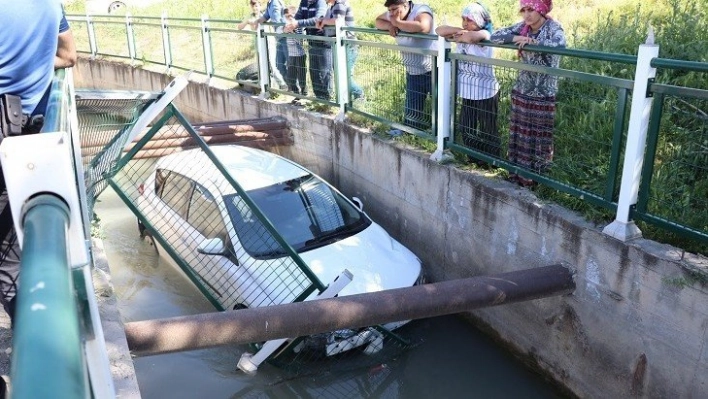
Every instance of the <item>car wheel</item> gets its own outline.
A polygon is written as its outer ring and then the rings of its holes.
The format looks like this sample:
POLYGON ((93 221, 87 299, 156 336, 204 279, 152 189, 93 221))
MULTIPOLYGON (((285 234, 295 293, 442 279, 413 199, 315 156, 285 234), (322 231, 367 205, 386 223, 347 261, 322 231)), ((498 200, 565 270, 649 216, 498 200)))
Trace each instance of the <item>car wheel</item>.
POLYGON ((140 236, 140 238, 144 241, 146 241, 152 246, 156 253, 158 253, 157 243, 152 235, 144 225, 138 219, 138 228, 140 236))
POLYGON ((115 1, 110 4, 107 11, 109 13, 107 14, 111 14, 121 11, 125 9, 125 4, 119 1, 115 1))

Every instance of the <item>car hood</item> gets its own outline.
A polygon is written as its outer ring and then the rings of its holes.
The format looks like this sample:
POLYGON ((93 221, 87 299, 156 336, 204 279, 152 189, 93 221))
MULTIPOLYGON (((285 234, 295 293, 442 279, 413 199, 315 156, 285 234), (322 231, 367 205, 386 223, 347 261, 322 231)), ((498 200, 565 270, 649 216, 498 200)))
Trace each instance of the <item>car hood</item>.
POLYGON ((369 227, 357 234, 334 243, 309 251, 300 254, 301 258, 307 263, 324 285, 329 285, 345 268, 353 274, 353 281, 340 292, 340 296, 371 292, 413 286, 421 273, 421 262, 412 252, 392 238, 385 230, 373 222, 369 227))

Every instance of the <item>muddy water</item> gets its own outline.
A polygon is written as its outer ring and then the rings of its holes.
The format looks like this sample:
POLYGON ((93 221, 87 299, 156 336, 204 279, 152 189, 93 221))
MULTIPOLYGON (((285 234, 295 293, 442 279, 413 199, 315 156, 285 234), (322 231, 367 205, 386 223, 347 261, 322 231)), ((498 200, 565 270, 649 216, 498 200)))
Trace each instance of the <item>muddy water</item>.
MULTIPOLYGON (((235 367, 240 355, 247 347, 237 346, 138 358, 134 359, 142 398, 424 398, 549 398, 560 397, 556 391, 532 372, 526 369, 466 322, 453 316, 413 321, 398 331, 419 344, 384 363, 346 371, 318 373, 292 378, 273 366, 263 364, 255 377, 246 376, 235 367)), ((214 311, 210 304, 182 273, 158 258, 152 246, 139 238, 135 217, 110 189, 101 195, 95 209, 102 223, 106 250, 122 316, 126 322, 214 311)))

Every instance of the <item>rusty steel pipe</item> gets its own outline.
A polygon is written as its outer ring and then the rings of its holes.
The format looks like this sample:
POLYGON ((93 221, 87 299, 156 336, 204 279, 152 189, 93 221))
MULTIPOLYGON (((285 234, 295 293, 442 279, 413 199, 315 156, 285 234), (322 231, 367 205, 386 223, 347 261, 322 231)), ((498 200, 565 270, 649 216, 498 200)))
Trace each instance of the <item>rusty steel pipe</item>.
POLYGON ((245 344, 283 338, 292 338, 343 329, 383 324, 388 322, 453 314, 480 308, 572 293, 575 288, 572 272, 561 264, 488 276, 475 277, 378 292, 273 306, 126 323, 125 330, 129 347, 134 355, 149 355, 199 349, 231 344, 245 344))

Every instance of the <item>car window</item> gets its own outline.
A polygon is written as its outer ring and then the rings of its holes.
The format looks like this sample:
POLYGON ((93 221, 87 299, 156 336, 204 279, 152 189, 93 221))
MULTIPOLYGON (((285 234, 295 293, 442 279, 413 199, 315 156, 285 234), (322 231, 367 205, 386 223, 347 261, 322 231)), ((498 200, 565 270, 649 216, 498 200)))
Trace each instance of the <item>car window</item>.
POLYGON ((194 185, 193 181, 185 177, 173 172, 169 172, 166 177, 163 185, 162 192, 158 194, 163 201, 172 209, 185 219, 187 218, 187 212, 189 201, 191 197, 194 185))
POLYGON ((226 243, 226 228, 222 217, 219 211, 218 206, 214 198, 209 191, 199 184, 195 182, 195 187, 189 204, 189 208, 187 220, 197 231, 206 238, 219 238, 226 243))
MULTIPOLYGON (((370 220, 337 192, 315 176, 309 175, 289 181, 249 191, 249 195, 289 245, 300 253, 347 237, 357 233, 370 225, 370 220)), ((256 216, 240 197, 235 194, 224 197, 226 206, 240 240, 245 250, 254 257, 265 256, 282 256, 285 252, 256 216)))
POLYGON ((157 169, 156 171, 155 182, 155 193, 158 197, 162 198, 162 192, 166 178, 169 174, 170 172, 166 170, 162 169, 157 169))

